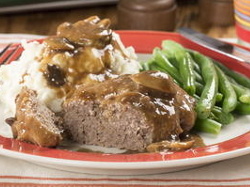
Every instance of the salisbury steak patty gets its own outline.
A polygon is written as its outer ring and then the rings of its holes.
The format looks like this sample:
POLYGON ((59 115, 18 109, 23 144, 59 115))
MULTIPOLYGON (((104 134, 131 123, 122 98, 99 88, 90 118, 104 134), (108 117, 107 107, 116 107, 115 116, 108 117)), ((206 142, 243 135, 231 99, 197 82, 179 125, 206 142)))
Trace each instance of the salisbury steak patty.
POLYGON ((16 116, 13 118, 7 119, 7 122, 11 125, 14 137, 20 140, 30 142, 40 146, 48 147, 57 146, 62 139, 61 135, 62 131, 58 128, 62 122, 62 118, 58 117, 49 109, 43 104, 38 101, 36 92, 33 90, 26 88, 28 87, 23 87, 16 99, 16 116))
POLYGON ((133 75, 125 75, 91 86, 81 86, 68 98, 64 104, 64 127, 72 134, 72 139, 80 143, 110 147, 122 148, 132 150, 143 151, 150 143, 159 142, 163 140, 178 140, 179 136, 184 130, 187 131, 191 129, 195 121, 194 100, 189 96, 179 87, 172 80, 167 74, 153 71, 149 71, 133 75), (185 122, 180 119, 188 116, 189 121, 185 122), (181 101, 179 95, 180 90, 184 96, 181 101))

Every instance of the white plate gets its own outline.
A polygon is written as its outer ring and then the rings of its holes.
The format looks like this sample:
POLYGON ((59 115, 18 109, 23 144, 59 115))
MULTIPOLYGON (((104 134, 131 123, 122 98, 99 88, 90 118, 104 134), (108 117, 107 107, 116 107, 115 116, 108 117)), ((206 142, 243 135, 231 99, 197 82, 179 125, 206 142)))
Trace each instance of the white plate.
MULTIPOLYGON (((200 134, 207 146, 180 152, 152 153, 124 154, 112 154, 90 153, 78 152, 60 149, 43 148, 31 144, 25 143, 9 138, 0 137, 0 154, 14 158, 21 159, 41 165, 63 170, 84 173, 122 175, 130 175, 151 174, 176 171, 190 168, 240 156, 250 153, 250 116, 241 116, 232 123, 224 127, 218 136, 212 136, 208 134, 200 134)), ((132 45, 140 55, 140 58, 147 58, 147 54, 151 52, 154 47, 159 46, 162 40, 167 39, 171 39, 181 43, 182 44, 187 47, 198 50, 218 60, 223 59, 224 64, 235 63, 230 65, 236 70, 243 73, 248 72, 249 77, 250 67, 245 70, 247 68, 230 59, 227 60, 223 57, 194 45, 183 39, 178 34, 161 32, 129 31, 121 31, 119 33, 123 42, 127 45, 132 45)))

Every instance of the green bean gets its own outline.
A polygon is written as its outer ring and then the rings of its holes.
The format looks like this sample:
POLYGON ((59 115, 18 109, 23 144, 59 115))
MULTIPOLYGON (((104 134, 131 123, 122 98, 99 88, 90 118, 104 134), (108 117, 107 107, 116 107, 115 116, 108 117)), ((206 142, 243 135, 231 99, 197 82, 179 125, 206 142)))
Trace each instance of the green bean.
MULTIPOLYGON (((197 90, 196 94, 201 95, 204 88, 203 83, 204 85, 204 81, 201 75, 200 76, 200 72, 198 72, 195 70, 195 74, 196 80, 197 81, 196 84, 196 92, 197 90)), ((216 95, 216 102, 221 102, 223 98, 223 94, 218 92, 216 95)), ((194 60, 194 65, 199 66, 195 61, 194 60)), ((198 70, 200 71, 200 69, 198 70)), ((192 52, 193 54, 193 51, 192 52)))
POLYGON ((218 92, 218 77, 213 63, 210 59, 203 55, 197 52, 194 53, 194 58, 201 68, 201 72, 205 83, 205 85, 200 98, 196 105, 196 109, 198 116, 200 119, 204 119, 208 118, 214 105, 215 105, 217 92, 218 92))
POLYGON ((175 58, 176 58, 177 61, 179 61, 181 60, 177 58, 179 57, 176 57, 175 53, 176 55, 176 51, 177 52, 185 54, 186 52, 186 51, 183 47, 183 46, 176 42, 171 40, 163 40, 161 46, 162 44, 162 48, 163 50, 168 52, 168 57, 175 58))
POLYGON ((215 66, 217 73, 219 81, 219 91, 223 94, 224 98, 222 102, 222 110, 227 113, 231 112, 236 108, 237 102, 237 97, 234 89, 227 77, 218 66, 215 65, 215 66))
MULTIPOLYGON (((151 63, 149 67, 151 71, 152 70, 160 71, 166 73, 170 75, 170 74, 167 69, 165 69, 161 67, 159 67, 157 63, 153 63, 152 64, 151 63)), ((174 82, 180 86, 182 84, 180 83, 173 78, 174 82)))
POLYGON ((239 101, 243 103, 250 104, 250 89, 247 88, 241 85, 236 82, 231 78, 228 79, 230 80, 233 87, 237 95, 239 101))
POLYGON ((248 92, 244 89, 246 88, 241 87, 241 86, 236 84, 232 84, 239 98, 239 101, 246 104, 250 104, 250 92, 248 92))
MULTIPOLYGON (((178 62, 177 62, 176 58, 172 56, 168 50, 164 49, 163 48, 162 52, 167 58, 172 65, 179 70, 179 66, 180 67, 178 62)), ((198 67, 198 72, 196 68, 195 70, 195 66, 194 66, 194 72, 196 81, 200 83, 204 83, 203 80, 203 79, 199 72, 200 72, 200 70, 198 67)), ((198 66, 197 63, 196 64, 193 60, 193 65, 197 65, 196 66, 198 66)))
POLYGON ((194 70, 199 73, 201 72, 201 70, 198 64, 195 62, 194 65, 194 70))
POLYGON ((239 102, 236 107, 235 112, 236 113, 242 115, 250 115, 250 104, 246 104, 242 103, 239 102))
POLYGON ((172 78, 178 82, 178 83, 182 83, 182 81, 179 74, 178 70, 172 65, 164 55, 159 48, 155 48, 153 52, 153 55, 154 59, 158 66, 165 70, 165 72, 168 72, 172 78))
POLYGON ((150 66, 150 70, 160 71, 163 72, 167 72, 165 70, 158 66, 156 65, 158 64, 153 64, 150 66))
POLYGON ((212 112, 211 112, 208 118, 216 121, 220 123, 222 123, 218 121, 218 117, 212 112))
POLYGON ((196 94, 200 96, 202 94, 204 87, 201 83, 197 82, 196 83, 196 94))
POLYGON ((184 90, 187 91, 188 94, 193 95, 196 93, 195 80, 195 75, 193 67, 193 60, 189 54, 189 53, 185 52, 186 55, 182 57, 180 57, 181 61, 179 62, 180 66, 179 70, 182 78, 183 86, 184 90))
POLYGON ((223 95, 223 94, 218 92, 216 95, 216 102, 221 102, 222 101, 224 96, 223 95))
POLYGON ((202 77, 198 72, 194 70, 195 78, 195 79, 198 83, 203 84, 204 82, 202 77))
POLYGON ((214 107, 211 112, 212 112, 215 118, 214 120, 215 120, 224 125, 226 125, 234 121, 234 116, 230 113, 226 113, 222 110, 223 109, 217 106, 214 106, 214 107))
MULTIPOLYGON (((163 53, 167 58, 172 65, 179 70, 180 66, 178 62, 175 57, 175 55, 170 53, 168 50, 164 49, 162 51, 163 53)), ((199 71, 195 70, 195 66, 194 69, 195 78, 199 83, 203 83, 203 80, 200 74, 199 73, 200 69, 197 70, 199 71)), ((193 65, 199 66, 194 62, 193 60, 193 65)))
MULTIPOLYGON (((204 87, 201 83, 197 82, 195 83, 196 87, 196 94, 200 96, 202 93, 204 89, 204 87)), ((223 94, 218 92, 216 94, 216 102, 221 102, 223 98, 223 94)))
POLYGON ((179 69, 180 75, 182 79, 183 89, 189 93, 190 95, 194 95, 196 91, 195 82, 195 76, 193 64, 193 60, 191 56, 183 47, 183 46, 173 41, 167 40, 166 40, 162 42, 162 47, 164 51, 165 51, 167 56, 173 59, 175 58, 177 62, 177 65, 179 69))
POLYGON ((141 62, 141 67, 143 67, 139 70, 142 71, 146 71, 150 70, 149 66, 149 62, 141 62))
POLYGON ((151 70, 150 66, 153 64, 157 64, 156 63, 153 57, 152 57, 145 62, 141 62, 142 70, 139 71, 146 71, 151 70))
MULTIPOLYGON (((194 70, 198 73, 202 72, 201 71, 200 67, 194 60, 194 70)), ((194 59, 194 55, 195 51, 193 50, 187 49, 188 53, 190 54, 193 59, 194 59)))
MULTIPOLYGON (((199 65, 194 61, 193 62, 194 69, 196 80, 197 82, 198 80, 198 82, 203 84, 204 83, 203 79, 201 75, 201 70, 199 65)), ((187 50, 192 58, 194 59, 193 52, 194 54, 194 51, 187 49, 187 50)))
POLYGON ((220 133, 222 125, 222 124, 214 120, 210 119, 199 119, 199 117, 196 121, 194 128, 195 130, 208 133, 216 134, 216 135, 220 133))
MULTIPOLYGON (((211 111, 210 116, 209 114, 209 118, 214 120, 224 125, 226 125, 230 123, 234 120, 234 116, 230 113, 227 113, 223 112, 221 107, 215 106, 214 106, 211 111)), ((195 99, 198 100, 200 99, 200 97, 196 95, 194 95, 195 99)))
POLYGON ((218 62, 214 61, 216 64, 224 73, 232 78, 241 85, 246 87, 249 88, 250 88, 250 79, 244 75, 231 70, 222 64, 218 62))
POLYGON ((165 56, 171 63, 171 64, 177 68, 178 69, 179 69, 179 65, 177 59, 176 61, 175 55, 170 52, 169 50, 163 49, 161 50, 162 52, 165 56))
MULTIPOLYGON (((199 74, 201 74, 201 70, 199 65, 194 61, 193 62, 194 69, 196 80, 197 81, 200 83, 204 83, 202 76, 199 74)), ((193 59, 194 59, 193 52, 194 54, 194 51, 189 49, 187 49, 188 52, 193 59)))

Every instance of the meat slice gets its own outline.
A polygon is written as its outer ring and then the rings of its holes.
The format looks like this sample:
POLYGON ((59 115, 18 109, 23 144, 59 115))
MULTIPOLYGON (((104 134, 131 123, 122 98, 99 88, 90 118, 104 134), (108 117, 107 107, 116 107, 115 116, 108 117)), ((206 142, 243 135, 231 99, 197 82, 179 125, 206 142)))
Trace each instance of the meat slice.
MULTIPOLYGON (((168 75, 160 72, 152 71, 148 71, 133 75, 125 75, 90 86, 79 86, 73 94, 64 103, 64 128, 71 133, 72 139, 79 143, 86 144, 97 145, 107 147, 113 147, 131 150, 144 151, 148 145, 165 140, 179 140, 179 136, 184 131, 181 124, 182 120, 181 118, 190 115, 196 117, 194 110, 194 100, 183 91, 182 94, 187 95, 188 103, 184 103, 178 100, 177 94, 180 89, 168 75), (185 110, 181 110, 183 104, 188 105, 189 108, 185 108, 185 110)), ((190 120, 185 131, 190 129, 193 125, 190 120)))
POLYGON ((20 140, 30 142, 40 146, 49 147, 57 146, 62 139, 61 130, 57 127, 62 123, 62 119, 58 117, 49 109, 38 101, 36 92, 27 88, 28 87, 23 87, 16 99, 16 116, 14 120, 10 121, 14 137, 20 140))

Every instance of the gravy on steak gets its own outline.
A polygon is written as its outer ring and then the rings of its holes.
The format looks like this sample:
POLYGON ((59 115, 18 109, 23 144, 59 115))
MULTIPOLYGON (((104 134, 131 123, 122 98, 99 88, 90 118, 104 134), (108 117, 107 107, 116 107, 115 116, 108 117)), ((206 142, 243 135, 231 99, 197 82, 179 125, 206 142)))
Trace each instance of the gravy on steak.
POLYGON ((191 97, 178 86, 173 81, 167 74, 155 71, 146 71, 133 75, 124 75, 93 85, 78 87, 72 95, 64 102, 64 127, 72 134, 72 139, 79 143, 84 144, 97 145, 107 147, 115 147, 123 149, 142 151, 146 149, 152 151, 153 143, 160 142, 172 150, 181 150, 190 148, 193 144, 193 141, 180 142, 180 135, 190 130, 194 124, 196 116, 194 109, 194 99, 191 97), (181 98, 179 92, 183 95, 181 98), (182 121, 186 119, 189 121, 182 121))

